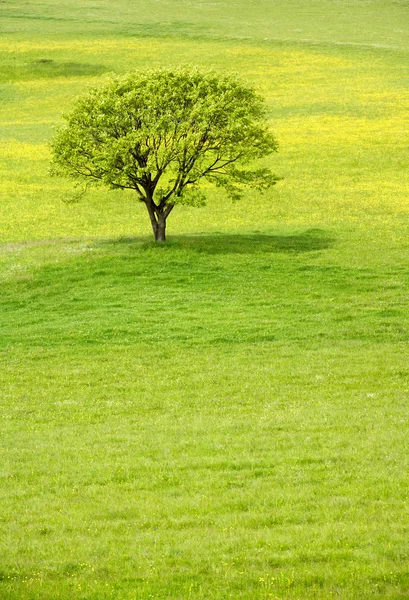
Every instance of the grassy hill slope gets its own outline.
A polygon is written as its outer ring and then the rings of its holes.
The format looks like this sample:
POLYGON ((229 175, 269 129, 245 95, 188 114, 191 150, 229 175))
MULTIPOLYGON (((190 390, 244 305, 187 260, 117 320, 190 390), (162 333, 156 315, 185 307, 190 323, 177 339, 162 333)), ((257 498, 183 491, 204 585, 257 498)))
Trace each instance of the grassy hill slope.
POLYGON ((409 92, 407 3, 374 1, 250 2, 170 1, 44 2, 1 3, 0 76, 0 278, 1 434, 0 597, 10 600, 200 598, 359 599, 408 597, 407 409, 408 405, 408 193, 407 114, 409 92), (87 86, 103 82, 108 74, 151 65, 199 64, 239 73, 266 97, 272 127, 281 145, 270 166, 285 179, 267 195, 250 194, 237 205, 211 190, 205 209, 177 208, 169 219, 169 243, 163 248, 151 243, 148 219, 131 194, 93 190, 77 204, 65 204, 75 193, 70 183, 48 177, 48 143, 62 113, 87 86))

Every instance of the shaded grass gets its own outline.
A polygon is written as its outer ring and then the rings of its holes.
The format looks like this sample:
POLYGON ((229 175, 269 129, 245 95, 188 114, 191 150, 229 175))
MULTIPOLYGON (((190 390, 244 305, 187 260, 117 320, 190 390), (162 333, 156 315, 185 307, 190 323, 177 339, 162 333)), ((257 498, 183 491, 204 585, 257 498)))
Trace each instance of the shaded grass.
POLYGON ((328 244, 327 237, 308 233, 296 236, 220 236, 200 237, 196 246, 193 238, 177 240, 161 249, 151 244, 126 242, 88 246, 82 256, 25 275, 3 286, 2 304, 4 311, 11 310, 9 328, 3 328, 3 345, 45 345, 76 344, 95 345, 114 342, 123 344, 172 342, 198 345, 231 344, 270 341, 307 341, 318 344, 324 339, 336 343, 345 339, 373 342, 407 342, 407 317, 405 299, 398 293, 408 285, 406 270, 398 267, 381 272, 370 269, 355 269, 309 263, 304 260, 281 258, 280 254, 298 254, 325 248, 328 244))
POLYGON ((39 58, 23 64, 20 62, 14 61, 18 64, 3 65, 1 70, 0 77, 0 82, 32 80, 45 78, 64 77, 92 76, 99 75, 109 70, 102 65, 94 64, 88 64, 73 62, 57 62, 49 58, 39 58))
POLYGON ((250 254, 284 252, 299 253, 325 249, 331 246, 334 241, 326 232, 318 229, 311 229, 299 234, 279 235, 271 235, 259 233, 241 234, 228 234, 218 233, 211 235, 175 236, 159 250, 156 243, 142 241, 138 238, 122 238, 100 242, 100 244, 135 244, 136 248, 140 245, 145 249, 155 249, 155 252, 166 251, 173 248, 208 254, 250 254))

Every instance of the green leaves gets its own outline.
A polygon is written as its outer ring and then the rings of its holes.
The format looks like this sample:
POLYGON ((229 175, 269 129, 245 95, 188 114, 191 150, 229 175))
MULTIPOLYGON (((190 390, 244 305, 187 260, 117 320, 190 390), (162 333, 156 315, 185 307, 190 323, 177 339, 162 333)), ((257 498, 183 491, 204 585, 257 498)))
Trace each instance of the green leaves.
POLYGON ((277 150, 277 142, 266 126, 262 99, 254 91, 232 76, 218 75, 212 71, 159 69, 141 72, 133 72, 121 77, 114 77, 103 87, 94 89, 78 100, 69 114, 65 116, 67 125, 59 130, 52 144, 53 158, 52 173, 86 181, 90 184, 105 185, 115 188, 134 189, 151 210, 156 214, 178 203, 200 205, 204 203, 204 195, 199 186, 205 182, 223 186, 233 198, 237 198, 243 186, 251 186, 264 191, 279 179, 266 169, 243 170, 244 166, 277 150))

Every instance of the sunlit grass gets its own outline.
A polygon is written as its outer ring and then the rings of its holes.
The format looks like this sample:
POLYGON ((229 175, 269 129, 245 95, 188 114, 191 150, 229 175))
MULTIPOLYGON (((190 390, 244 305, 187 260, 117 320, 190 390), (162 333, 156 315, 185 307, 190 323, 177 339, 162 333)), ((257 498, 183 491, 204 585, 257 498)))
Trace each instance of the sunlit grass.
MULTIPOLYGON (((54 238, 68 236, 110 236, 149 233, 149 223, 130 195, 113 195, 103 191, 93 192, 77 206, 67 208, 60 202, 74 194, 68 182, 51 180, 48 176, 48 142, 51 138, 53 126, 61 121, 61 110, 68 109, 76 95, 105 77, 53 76, 55 68, 68 63, 82 65, 90 70, 103 64, 108 72, 159 64, 191 63, 211 65, 218 69, 238 72, 266 97, 272 126, 280 142, 280 153, 272 158, 271 165, 274 171, 285 177, 284 181, 256 206, 243 202, 245 209, 234 209, 227 203, 216 207, 217 219, 226 229, 270 227, 278 219, 293 225, 314 222, 318 227, 347 220, 371 226, 373 215, 364 208, 379 210, 387 221, 396 210, 407 212, 406 124, 407 85, 404 75, 404 66, 397 55, 393 58, 367 50, 355 54, 350 50, 265 44, 157 39, 141 39, 76 40, 17 42, 3 55, 13 57, 14 83, 6 83, 4 89, 12 101, 2 103, 3 140, 2 147, 2 236, 3 240, 54 238), (44 68, 43 77, 30 75, 27 65, 44 68), (19 203, 15 204, 13 190, 18 193, 19 203), (16 79, 21 64, 20 80, 16 79)), ((211 231, 214 221, 213 204, 210 196, 210 210, 184 209, 174 213, 169 223, 169 233, 211 231)))
POLYGON ((326 598, 331 590, 342 598, 403 597, 408 584, 405 567, 407 507, 405 460, 408 390, 406 356, 408 313, 400 290, 407 287, 407 270, 398 266, 346 268, 333 265, 335 240, 317 230, 290 235, 182 236, 162 249, 143 239, 118 242, 8 245, 9 270, 3 286, 2 309, 10 313, 1 340, 6 358, 3 397, 4 422, 2 444, 5 487, 3 499, 3 596, 13 598, 107 598, 191 597, 296 598, 326 598))

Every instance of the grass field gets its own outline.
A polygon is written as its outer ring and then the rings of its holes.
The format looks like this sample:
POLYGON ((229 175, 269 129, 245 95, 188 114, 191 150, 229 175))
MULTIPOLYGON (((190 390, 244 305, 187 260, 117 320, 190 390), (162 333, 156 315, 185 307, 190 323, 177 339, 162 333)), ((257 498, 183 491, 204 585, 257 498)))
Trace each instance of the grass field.
POLYGON ((408 146, 409 66, 409 7, 406 1, 355 0, 245 1, 136 0, 132 2, 27 0, 22 3, 0 2, 0 162, 1 400, 0 475, 0 600, 278 599, 307 600, 409 599, 408 399, 409 169, 408 146), (284 179, 266 195, 250 194, 237 205, 212 190, 205 208, 177 207, 169 218, 167 246, 153 245, 148 219, 132 194, 92 190, 77 204, 67 203, 76 193, 69 182, 48 176, 49 142, 62 114, 86 87, 105 81, 108 74, 154 65, 205 65, 239 74, 265 96, 272 129, 280 142, 280 152, 271 158, 271 168, 284 179))

